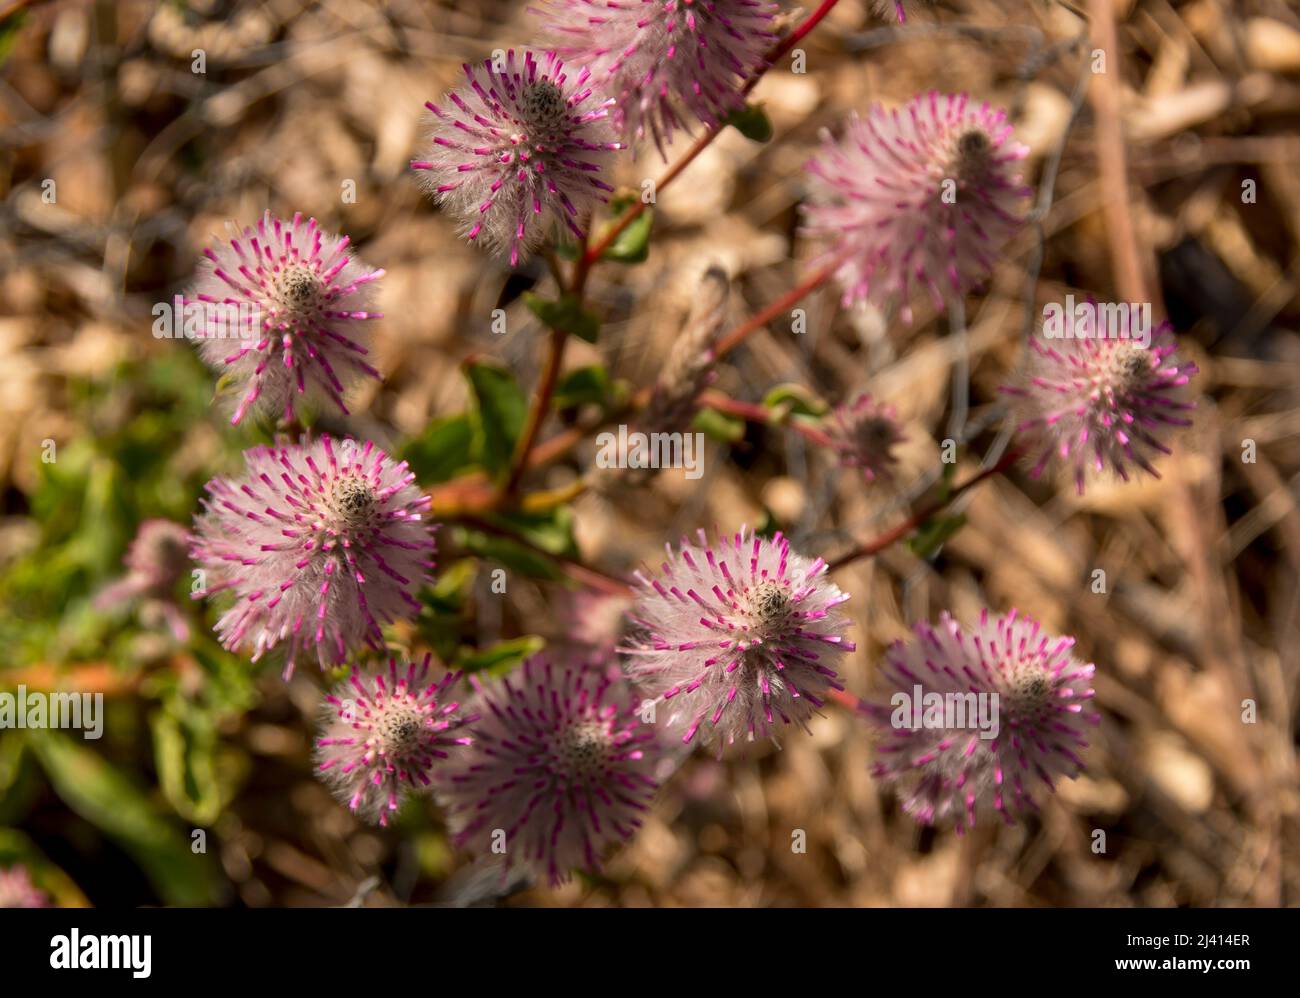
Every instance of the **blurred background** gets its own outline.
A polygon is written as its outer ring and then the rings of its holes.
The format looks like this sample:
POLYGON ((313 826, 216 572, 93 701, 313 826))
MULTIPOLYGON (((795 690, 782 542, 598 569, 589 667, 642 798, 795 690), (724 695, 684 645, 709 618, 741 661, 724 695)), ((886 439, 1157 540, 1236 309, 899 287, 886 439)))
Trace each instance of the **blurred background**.
MULTIPOLYGON (((526 886, 503 903, 545 905, 1278 906, 1300 899, 1295 731, 1300 654, 1300 170, 1300 10, 1283 0, 1113 0, 1120 61, 1094 74, 1086 11, 1046 0, 945 0, 897 25, 865 0, 843 0, 802 46, 806 73, 779 66, 754 91, 776 130, 765 144, 728 129, 658 201, 648 261, 598 268, 589 300, 604 322, 598 344, 575 343, 567 361, 606 378, 576 394, 542 436, 655 380, 710 263, 728 271, 736 320, 791 288, 816 250, 797 231, 804 165, 821 131, 875 100, 893 104, 925 90, 965 91, 1009 109, 1041 214, 1006 250, 985 292, 968 298, 963 328, 920 307, 911 326, 840 308, 833 290, 807 299, 807 335, 762 331, 720 365, 718 389, 755 403, 786 382, 831 405, 866 391, 897 406, 907 433, 897 487, 864 489, 861 478, 784 429, 715 420, 700 482, 668 470, 642 488, 590 493, 544 527, 601 572, 621 576, 694 527, 782 526, 803 550, 831 557, 888 526, 937 473, 940 440, 959 439, 962 478, 1005 443, 999 394, 1044 303, 1074 292, 1118 301, 1136 274, 1199 368, 1195 421, 1160 466, 1163 478, 1088 490, 1014 471, 969 494, 964 525, 942 543, 902 545, 839 572, 859 649, 844 669, 849 690, 869 694, 882 648, 922 619, 1017 607, 1078 640, 1080 656, 1095 662, 1102 722, 1085 757, 1089 771, 1043 804, 1041 819, 1012 828, 983 826, 965 837, 917 827, 868 773, 873 751, 864 725, 835 703, 807 736, 684 763, 637 837, 604 871, 554 890, 526 886), (1126 164, 1136 260, 1122 271, 1102 165, 1126 164)), ((407 165, 423 143, 422 105, 457 84, 461 64, 536 37, 526 0, 0 2, 0 687, 103 693, 107 718, 98 742, 64 731, 0 731, 0 869, 21 864, 52 904, 258 906, 492 903, 497 878, 454 852, 435 806, 419 799, 386 831, 362 826, 312 777, 311 741, 324 678, 306 669, 285 685, 274 659, 253 667, 212 640, 213 609, 188 601, 188 570, 141 598, 104 599, 140 522, 157 517, 188 525, 206 479, 232 470, 265 429, 232 429, 212 403, 215 381, 187 341, 154 338, 152 307, 185 290, 200 251, 232 221, 300 211, 349 236, 368 265, 385 268, 375 332, 383 382, 360 387, 347 421, 323 415, 317 426, 369 437, 410 457, 427 485, 452 475, 428 443, 471 405, 461 363, 490 353, 531 386, 544 331, 519 300, 524 290, 554 291, 542 259, 513 271, 462 242, 419 190, 407 165), (491 312, 507 309, 509 334, 492 335, 491 312)), ((596 643, 614 633, 618 608, 579 594, 556 564, 452 525, 440 534, 440 579, 419 622, 393 634, 400 648, 433 648, 445 662, 502 671, 538 644, 596 643), (511 571, 506 599, 489 591, 488 571, 499 563, 511 571)), ((587 444, 529 483, 559 488, 592 462, 587 444)), ((633 190, 665 166, 646 148, 617 177, 633 190)))

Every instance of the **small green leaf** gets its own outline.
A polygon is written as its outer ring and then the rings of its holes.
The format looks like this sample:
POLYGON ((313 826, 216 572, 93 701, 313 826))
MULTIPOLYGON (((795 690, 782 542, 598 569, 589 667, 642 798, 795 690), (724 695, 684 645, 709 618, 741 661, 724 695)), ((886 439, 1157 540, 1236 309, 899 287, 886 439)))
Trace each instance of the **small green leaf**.
POLYGON ((789 414, 820 417, 826 413, 828 408, 825 402, 817 398, 797 384, 788 383, 779 385, 770 390, 764 398, 762 403, 765 407, 776 410, 784 407, 784 413, 789 414))
POLYGON ((68 736, 53 731, 30 731, 27 737, 59 797, 78 815, 119 842, 131 853, 167 904, 194 906, 211 903, 213 891, 212 869, 205 855, 193 853, 184 832, 165 818, 135 784, 98 753, 82 746, 68 736))
POLYGON ((495 364, 483 361, 474 361, 466 364, 464 369, 476 402, 476 423, 472 450, 477 460, 493 475, 501 474, 508 468, 527 416, 528 400, 509 371, 495 364))
POLYGON ((926 559, 933 557, 937 552, 966 522, 965 514, 958 513, 937 516, 925 522, 907 541, 909 549, 919 557, 926 559))
POLYGON ((508 673, 530 656, 540 651, 545 645, 545 640, 538 636, 530 635, 496 643, 484 649, 464 649, 461 655, 455 660, 454 667, 466 673, 485 673, 494 677, 499 677, 508 673))
MULTIPOLYGON (((647 206, 619 234, 611 244, 602 254, 602 259, 625 263, 643 263, 649 256, 649 242, 653 221, 653 209, 647 206)), ((628 211, 632 210, 637 201, 636 196, 622 195, 612 200, 609 207, 611 219, 608 225, 613 226, 628 211)))
POLYGON ((458 532, 458 544, 465 550, 485 560, 495 562, 514 572, 526 577, 554 581, 564 578, 564 574, 554 560, 543 553, 531 549, 526 545, 512 539, 481 531, 466 529, 458 532))
POLYGON ((473 465, 474 422, 467 414, 460 414, 432 420, 421 434, 409 440, 401 452, 401 457, 408 462, 420 482, 428 484, 446 481, 473 465))
POLYGON ((550 328, 571 334, 589 343, 596 343, 599 332, 599 321, 593 314, 583 309, 575 296, 566 293, 558 302, 544 298, 532 292, 525 292, 523 298, 526 305, 538 318, 550 328))
POLYGON ((696 413, 692 423, 692 429, 704 433, 712 439, 731 444, 739 443, 745 437, 745 424, 743 420, 710 408, 703 408, 696 413))
POLYGON ((26 12, 18 11, 0 20, 0 66, 4 65, 16 45, 19 32, 27 20, 26 12))
POLYGON ((577 369, 565 376, 558 384, 553 397, 553 405, 558 410, 574 408, 586 404, 606 405, 610 394, 611 388, 608 372, 603 365, 596 364, 577 369))
POLYGON ((724 124, 734 127, 750 140, 761 143, 766 143, 772 139, 774 130, 770 120, 763 109, 757 105, 747 104, 744 108, 734 111, 724 120, 724 124))

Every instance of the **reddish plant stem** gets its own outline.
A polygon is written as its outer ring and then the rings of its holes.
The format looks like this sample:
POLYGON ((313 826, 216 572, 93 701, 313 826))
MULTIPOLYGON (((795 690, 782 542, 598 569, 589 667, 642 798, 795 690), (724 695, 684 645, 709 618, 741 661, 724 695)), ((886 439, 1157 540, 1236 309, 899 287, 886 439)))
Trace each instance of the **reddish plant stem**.
POLYGON ((721 357, 733 349, 754 332, 763 327, 779 315, 789 309, 800 300, 820 287, 831 277, 843 261, 837 257, 809 275, 799 284, 758 312, 754 314, 724 336, 718 343, 716 350, 717 357, 721 357))
POLYGON ((513 458, 510 472, 499 494, 499 499, 503 501, 515 493, 528 465, 528 457, 535 443, 548 411, 560 374, 568 333, 561 329, 552 329, 546 358, 540 382, 513 458))
POLYGON ((746 402, 732 398, 715 390, 707 389, 699 397, 700 403, 716 410, 750 422, 771 426, 787 428, 803 436, 817 446, 830 447, 832 442, 826 434, 814 425, 800 420, 776 418, 774 411, 761 404, 746 402))
MULTIPOLYGON (((766 72, 817 26, 836 4, 839 0, 822 0, 821 5, 791 32, 775 44, 743 88, 742 94, 747 96, 766 72)), ((639 200, 614 222, 598 240, 589 246, 579 261, 575 274, 574 289, 579 293, 592 266, 627 227, 646 210, 646 202, 639 200)), ((705 131, 687 150, 657 181, 654 188, 656 195, 670 184, 727 126, 719 125, 705 131)))
POLYGON ((930 518, 942 510, 959 496, 976 485, 1006 470, 1019 458, 1020 452, 1015 448, 1009 448, 999 461, 991 467, 984 469, 965 482, 953 488, 948 495, 927 504, 899 524, 828 563, 828 570, 833 571, 866 557, 870 557, 889 547, 922 525, 930 518))
POLYGON ((606 574, 574 557, 555 553, 540 547, 518 533, 477 517, 471 516, 462 519, 463 524, 471 529, 508 539, 562 566, 571 577, 592 587, 614 595, 627 596, 634 592, 632 585, 622 579, 606 574))

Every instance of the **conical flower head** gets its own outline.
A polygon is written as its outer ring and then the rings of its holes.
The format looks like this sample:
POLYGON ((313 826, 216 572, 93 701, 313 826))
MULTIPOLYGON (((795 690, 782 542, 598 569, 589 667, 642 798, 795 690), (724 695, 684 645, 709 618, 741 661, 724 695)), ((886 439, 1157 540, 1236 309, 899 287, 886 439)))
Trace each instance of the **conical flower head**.
POLYGON ((237 479, 217 478, 208 483, 202 511, 196 518, 192 555, 206 573, 205 588, 195 593, 196 598, 229 590, 238 601, 220 619, 216 628, 228 650, 250 650, 254 661, 282 641, 287 647, 286 677, 291 674, 300 651, 313 650, 322 668, 338 664, 360 646, 383 649, 381 625, 413 615, 421 608, 413 593, 428 580, 435 548, 432 526, 425 516, 430 500, 420 493, 406 462, 395 462, 373 444, 346 439, 338 446, 328 436, 298 445, 253 448, 245 453, 246 474, 237 479))
POLYGON ((898 424, 897 413, 893 406, 874 401, 869 394, 863 393, 851 401, 836 407, 827 428, 827 435, 842 464, 859 470, 867 483, 891 479, 897 460, 892 451, 894 446, 905 439, 898 424))
POLYGON ((835 273, 846 305, 865 300, 882 307, 898 304, 905 319, 911 321, 910 300, 918 285, 929 292, 937 309, 989 276, 999 249, 1024 220, 1023 201, 1030 191, 1023 185, 1016 165, 1028 149, 1014 141, 1005 111, 971 101, 967 94, 943 95, 931 91, 890 112, 875 104, 864 118, 851 117, 840 139, 825 135, 821 152, 809 162, 810 200, 803 206, 807 233, 830 242, 823 264, 839 261, 835 273))
POLYGON ((402 667, 390 658, 387 670, 353 676, 325 698, 321 736, 316 743, 318 770, 337 798, 365 820, 385 827, 409 794, 431 788, 431 773, 454 753, 471 744, 469 725, 477 718, 464 714, 450 693, 460 674, 447 674, 439 681, 431 680, 428 655, 418 666, 413 660, 402 667))
POLYGON ((999 812, 1007 822, 1037 808, 1032 793, 1039 783, 1054 791, 1059 776, 1073 777, 1084 767, 1078 753, 1087 746, 1085 727, 1100 720, 1089 708, 1094 665, 1081 663, 1072 653, 1074 638, 1049 636, 1036 622, 1013 611, 996 618, 982 612, 978 626, 966 631, 945 612, 936 627, 919 623, 910 642, 896 642, 888 651, 881 671, 886 685, 885 697, 862 708, 880 734, 874 776, 896 787, 906 812, 923 824, 951 823, 959 832, 973 825, 981 811, 999 812))
POLYGON ((856 646, 843 636, 848 622, 837 608, 850 597, 826 578, 826 562, 797 555, 781 533, 765 539, 744 529, 712 546, 701 529, 694 544, 683 538, 677 553, 668 545, 658 578, 637 572, 640 596, 630 615, 635 635, 625 646, 627 672, 649 696, 663 699, 669 727, 680 731, 683 743, 696 739, 717 744, 718 751, 739 739, 770 738, 779 724, 805 727, 831 690, 843 690, 831 663, 856 646))
POLYGON ((0 869, 0 909, 33 909, 50 907, 49 899, 34 883, 27 868, 21 865, 15 865, 5 869, 0 869))
POLYGON ((104 610, 138 600, 143 600, 140 608, 142 619, 160 621, 168 627, 177 641, 186 641, 189 635, 189 628, 175 601, 175 591, 178 580, 189 571, 189 532, 181 525, 168 520, 154 518, 141 522, 124 558, 127 574, 98 593, 93 603, 96 609, 104 610))
POLYGON ((423 185, 459 224, 467 240, 486 242, 492 252, 509 252, 511 266, 561 224, 577 236, 596 203, 605 201, 613 187, 598 176, 610 163, 612 153, 621 148, 608 121, 612 101, 594 91, 587 68, 569 71, 554 53, 524 52, 520 62, 512 49, 499 61, 490 58, 478 66, 463 66, 468 85, 448 94, 444 104, 425 103, 434 118, 431 150, 425 159, 411 162, 412 168, 421 172, 423 185))
POLYGON ((615 99, 615 123, 628 144, 650 138, 662 154, 678 129, 689 131, 692 118, 711 128, 744 105, 744 87, 762 65, 776 38, 771 26, 778 7, 764 0, 556 0, 539 9, 557 49, 565 58, 591 68, 596 85, 615 99))
POLYGON ((482 687, 470 706, 481 716, 474 728, 474 744, 435 776, 437 798, 444 804, 457 844, 479 854, 497 853, 504 844, 504 866, 544 873, 553 885, 566 879, 574 868, 598 871, 604 853, 615 844, 631 838, 656 790, 654 774, 664 754, 654 727, 640 721, 640 700, 603 665, 555 665, 542 655, 527 660, 516 673, 482 687))
MULTIPOLYGON (((1018 432, 1028 434, 1038 457, 1030 473, 1037 478, 1049 464, 1056 462, 1068 470, 1079 494, 1084 493, 1087 476, 1109 470, 1127 482, 1131 466, 1160 478, 1152 462, 1158 454, 1172 453, 1160 437, 1172 427, 1190 426, 1190 420, 1179 414, 1195 408, 1184 390, 1198 369, 1194 363, 1179 359, 1171 325, 1165 322, 1141 335, 1131 324, 1131 313, 1121 328, 1101 330, 1093 318, 1078 323, 1073 312, 1063 314, 1060 329, 1044 330, 1031 339, 1028 371, 1022 383, 1002 390, 1018 397, 1018 432)), ((1099 308, 1089 301, 1083 314, 1099 316, 1099 308)))
POLYGON ((232 397, 239 397, 231 422, 237 425, 249 411, 293 421, 299 396, 325 398, 347 415, 343 392, 361 376, 379 377, 378 371, 366 360, 371 337, 365 323, 382 315, 369 310, 373 285, 385 272, 368 268, 350 254, 348 237, 324 233, 313 217, 304 224, 299 213, 288 223, 267 212, 257 226, 231 231, 230 241, 207 248, 185 310, 202 318, 195 335, 201 356, 229 380, 232 397))

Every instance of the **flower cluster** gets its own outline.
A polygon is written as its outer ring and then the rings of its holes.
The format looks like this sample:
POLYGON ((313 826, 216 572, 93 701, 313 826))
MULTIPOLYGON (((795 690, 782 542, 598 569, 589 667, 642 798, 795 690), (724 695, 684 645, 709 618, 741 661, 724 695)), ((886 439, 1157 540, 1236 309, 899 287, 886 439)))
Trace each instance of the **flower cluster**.
POLYGON ((552 884, 564 881, 575 867, 597 871, 608 847, 631 837, 656 790, 655 771, 663 753, 654 727, 641 722, 639 698, 601 666, 557 665, 542 656, 527 660, 514 675, 482 688, 472 705, 482 717, 473 729, 473 744, 436 775, 437 795, 447 808, 449 823, 459 845, 479 854, 505 851, 504 869, 520 867, 546 875, 552 884))
POLYGON ((701 530, 694 545, 684 538, 676 555, 668 546, 659 578, 637 572, 640 597, 630 614, 639 632, 624 647, 630 676, 651 696, 663 700, 669 728, 680 730, 683 742, 691 742, 703 728, 702 740, 723 745, 772 736, 776 723, 805 727, 831 690, 843 690, 831 663, 856 646, 843 636, 847 622, 837 608, 850 597, 825 577, 826 565, 822 559, 810 560, 796 553, 781 533, 765 539, 743 529, 712 547, 701 530))
MULTIPOLYGON (((1131 318, 1121 330, 1105 331, 1078 328, 1075 315, 1067 312, 1059 337, 1039 333, 1030 340, 1030 363, 1022 383, 1001 390, 1018 398, 1018 432, 1025 434, 1038 455, 1030 473, 1037 478, 1050 463, 1057 462, 1067 468, 1079 494, 1083 494, 1088 474, 1109 470, 1127 482, 1131 466, 1159 478, 1152 461, 1156 453, 1172 453, 1159 437, 1170 427, 1191 425, 1182 414, 1196 405, 1185 399, 1183 390, 1198 371, 1196 364, 1179 359, 1170 323, 1162 323, 1143 336, 1135 335, 1131 318)), ((1097 314, 1091 301, 1085 314, 1097 314)))
POLYGON ((451 750, 471 744, 472 739, 462 731, 477 718, 461 712, 459 703, 446 697, 460 675, 448 674, 436 682, 429 678, 429 657, 418 665, 410 661, 403 671, 392 658, 387 669, 367 676, 355 674, 326 698, 322 735, 316 742, 319 771, 349 809, 371 822, 386 826, 409 792, 431 788, 430 773, 439 760, 448 759, 451 750))
POLYGON ((1100 717, 1088 709, 1094 665, 1081 663, 1071 654, 1074 638, 1049 636, 1036 622, 1013 611, 993 618, 985 610, 976 628, 965 630, 945 612, 936 627, 918 623, 912 642, 896 642, 888 651, 882 673, 889 686, 885 698, 864 705, 863 712, 880 734, 875 776, 898 789, 905 811, 924 824, 952 823, 958 831, 974 825, 979 810, 990 809, 1009 821, 1035 808, 1031 790, 1036 783, 1054 790, 1058 776, 1075 776, 1084 766, 1077 752, 1086 747, 1085 724, 1096 724, 1100 717), (986 717, 981 714, 981 698, 992 707, 986 717))
POLYGON ((429 578, 435 546, 432 527, 425 515, 430 499, 421 493, 406 462, 395 462, 373 444, 345 439, 338 448, 328 436, 296 445, 254 448, 245 453, 246 473, 237 479, 219 478, 209 481, 201 515, 196 517, 192 554, 207 576, 195 598, 230 591, 237 599, 216 626, 226 648, 253 651, 253 661, 282 641, 288 646, 285 675, 291 675, 299 652, 313 649, 321 668, 341 663, 361 646, 383 649, 381 625, 419 611, 414 591, 429 578))
POLYGON ((904 320, 911 321, 910 299, 916 285, 929 291, 936 309, 943 310, 948 299, 966 292, 991 272, 997 251, 1023 221, 1021 205, 1030 190, 1022 184, 1015 165, 1029 150, 1014 141, 1004 111, 971 100, 966 94, 946 95, 931 91, 890 112, 875 104, 864 117, 852 116, 840 138, 825 136, 820 154, 809 161, 810 201, 803 207, 807 233, 831 243, 819 266, 834 266, 846 305, 864 300, 880 306, 899 304, 904 320))
POLYGON ((174 591, 180 578, 188 572, 189 533, 181 525, 162 519, 149 519, 141 522, 123 560, 128 574, 100 592, 95 599, 96 609, 103 609, 138 602, 142 620, 157 619, 164 623, 178 642, 187 641, 190 629, 175 601, 174 591))
POLYGON ((207 248, 186 309, 197 309, 203 320, 195 338, 204 359, 222 371, 239 397, 231 422, 238 425, 250 410, 292 421, 296 414, 295 398, 310 395, 326 398, 345 414, 349 411, 342 397, 349 383, 364 375, 378 379, 379 373, 367 360, 369 336, 365 321, 382 317, 369 309, 372 287, 385 271, 369 269, 350 255, 348 238, 323 233, 314 217, 304 224, 299 213, 288 223, 267 212, 255 227, 233 228, 228 242, 207 248))
POLYGON ((897 460, 893 453, 893 447, 905 439, 898 424, 897 413, 893 406, 874 401, 869 394, 863 393, 850 402, 837 406, 833 411, 827 431, 832 449, 837 453, 843 465, 858 469, 867 483, 891 479, 897 460))

